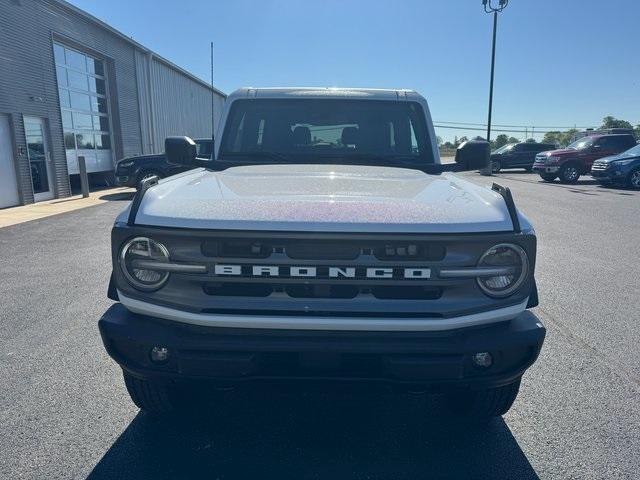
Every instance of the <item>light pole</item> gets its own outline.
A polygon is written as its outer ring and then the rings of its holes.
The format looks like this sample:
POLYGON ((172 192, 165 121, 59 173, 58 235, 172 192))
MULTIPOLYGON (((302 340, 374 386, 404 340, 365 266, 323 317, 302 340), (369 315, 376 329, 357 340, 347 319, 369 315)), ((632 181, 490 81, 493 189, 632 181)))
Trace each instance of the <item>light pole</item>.
MULTIPOLYGON (((489 101, 488 113, 487 134, 487 141, 491 142, 491 127, 492 113, 493 93, 495 58, 496 36, 498 13, 503 11, 507 7, 509 0, 499 0, 497 6, 492 6, 492 0, 482 0, 485 13, 493 13, 493 36, 492 45, 491 68, 490 82, 489 101)), ((482 175, 490 176, 492 172, 492 168, 489 160, 489 164, 481 171, 482 175)))

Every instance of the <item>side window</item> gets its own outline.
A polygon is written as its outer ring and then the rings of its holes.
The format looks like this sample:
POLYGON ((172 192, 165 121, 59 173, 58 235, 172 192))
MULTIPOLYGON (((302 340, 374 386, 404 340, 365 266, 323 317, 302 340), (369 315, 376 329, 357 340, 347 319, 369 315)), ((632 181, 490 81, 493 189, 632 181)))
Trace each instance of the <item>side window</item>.
POLYGON ((626 150, 636 145, 635 139, 631 136, 625 136, 621 138, 621 144, 620 146, 621 150, 626 150))
POLYGON ((612 136, 600 139, 599 143, 602 147, 604 149, 618 151, 623 151, 629 148, 629 139, 625 136, 612 136))
POLYGON ((610 142, 610 148, 617 151, 623 151, 625 148, 626 144, 625 137, 619 136, 621 137, 611 137, 610 142))

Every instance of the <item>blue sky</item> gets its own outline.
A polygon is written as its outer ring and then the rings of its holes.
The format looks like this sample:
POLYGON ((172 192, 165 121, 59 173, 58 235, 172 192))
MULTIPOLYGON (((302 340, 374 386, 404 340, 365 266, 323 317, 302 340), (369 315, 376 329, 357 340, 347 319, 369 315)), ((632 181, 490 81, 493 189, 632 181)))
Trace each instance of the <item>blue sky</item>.
MULTIPOLYGON (((241 86, 354 86, 415 88, 428 99, 435 122, 486 122, 492 18, 483 12, 480 0, 396 0, 392 1, 308 0, 183 0, 179 2, 151 0, 71 0, 76 5, 201 78, 209 80, 209 42, 215 42, 215 86, 228 93, 241 86)), ((499 18, 493 122, 499 124, 542 126, 597 126, 606 114, 640 124, 640 67, 639 52, 640 3, 636 0, 513 0, 499 18)), ((481 133, 438 128, 438 134, 444 138, 481 133)))

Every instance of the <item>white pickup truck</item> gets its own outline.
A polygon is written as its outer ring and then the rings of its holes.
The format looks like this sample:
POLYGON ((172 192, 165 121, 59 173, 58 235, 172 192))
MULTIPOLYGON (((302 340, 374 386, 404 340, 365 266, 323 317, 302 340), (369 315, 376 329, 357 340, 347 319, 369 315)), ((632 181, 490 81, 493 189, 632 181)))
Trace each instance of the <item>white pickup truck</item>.
POLYGON ((107 351, 123 369, 125 382, 134 403, 152 413, 168 412, 178 405, 176 394, 184 381, 226 386, 252 380, 312 380, 328 382, 371 382, 446 393, 453 411, 480 418, 504 414, 515 400, 523 373, 538 358, 546 330, 529 308, 538 304, 535 280, 536 236, 530 223, 515 207, 509 190, 499 186, 484 188, 448 172, 455 170, 475 170, 489 162, 487 142, 470 142, 459 149, 455 165, 441 165, 433 126, 425 98, 410 90, 300 88, 262 89, 244 88, 229 95, 211 160, 197 159, 194 141, 184 136, 166 139, 167 161, 194 169, 162 180, 145 179, 130 206, 117 219, 112 231, 113 270, 108 296, 117 302, 100 318, 99 327, 107 351))

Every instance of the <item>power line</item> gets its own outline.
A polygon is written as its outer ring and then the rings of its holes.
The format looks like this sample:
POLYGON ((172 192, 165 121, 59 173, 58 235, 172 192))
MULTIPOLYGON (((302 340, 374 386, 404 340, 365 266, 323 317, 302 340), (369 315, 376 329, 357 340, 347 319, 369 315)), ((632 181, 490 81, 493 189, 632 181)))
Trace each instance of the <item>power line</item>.
MULTIPOLYGON (((574 125, 568 126, 543 126, 533 125, 534 128, 563 129, 575 129, 573 128, 582 129, 595 128, 593 125, 589 126, 578 126, 574 125)), ((487 124, 480 123, 464 122, 438 121, 434 120, 434 123, 442 124, 457 125, 466 125, 486 127, 487 124)), ((532 124, 526 125, 497 124, 496 124, 491 124, 500 127, 512 127, 531 128, 532 124)))
MULTIPOLYGON (((484 128, 476 127, 453 126, 451 125, 440 125, 434 124, 434 127, 437 128, 449 129, 473 131, 484 131, 484 128)), ((504 128, 491 129, 496 132, 507 133, 520 133, 525 134, 530 131, 530 127, 527 126, 528 130, 524 129, 502 129, 504 128)), ((540 130, 539 131, 537 127, 532 133, 532 135, 537 134, 544 134, 549 132, 551 130, 540 130)))

